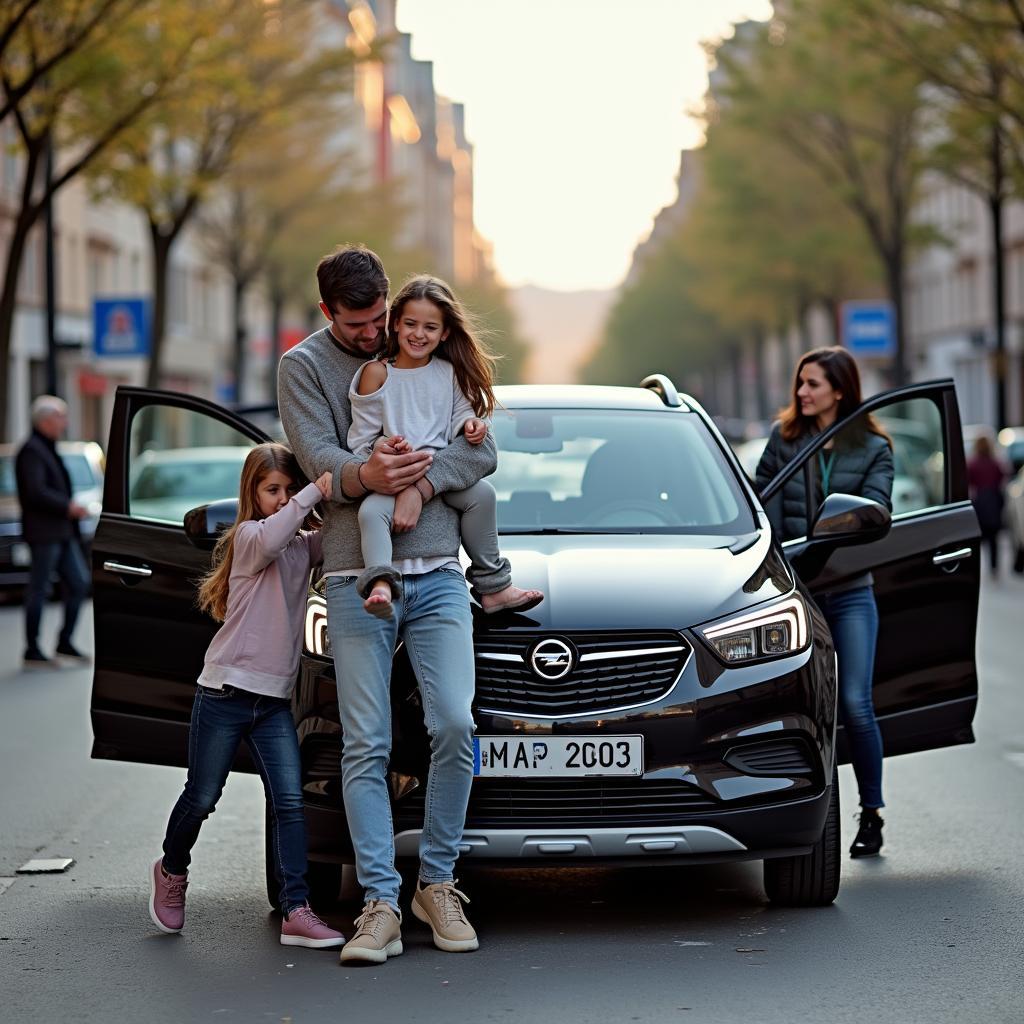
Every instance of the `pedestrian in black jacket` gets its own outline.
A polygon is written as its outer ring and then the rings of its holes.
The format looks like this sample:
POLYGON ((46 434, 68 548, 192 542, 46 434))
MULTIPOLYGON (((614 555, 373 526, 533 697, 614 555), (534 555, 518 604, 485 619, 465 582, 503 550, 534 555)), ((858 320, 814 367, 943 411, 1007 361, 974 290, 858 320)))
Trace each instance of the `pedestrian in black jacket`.
POLYGON ((56 649, 58 656, 78 660, 87 660, 72 644, 72 636, 81 606, 88 589, 89 575, 80 544, 78 522, 88 511, 73 500, 70 477, 56 449, 56 442, 67 427, 67 406, 56 396, 41 396, 32 403, 32 433, 18 452, 15 466, 23 535, 31 553, 31 571, 25 598, 26 632, 25 668, 50 667, 55 663, 40 650, 38 639, 42 611, 53 574, 57 573, 65 587, 64 621, 56 649))
MULTIPOLYGON (((858 785, 862 811, 859 830, 850 850, 851 857, 876 855, 882 847, 882 741, 873 705, 872 686, 878 619, 871 574, 865 573, 815 597, 829 625, 836 646, 840 705, 858 785)), ((772 508, 768 514, 781 541, 806 536, 811 515, 829 493, 847 493, 869 498, 890 509, 894 469, 891 441, 873 417, 866 414, 845 429, 783 487, 781 509, 772 508)), ((857 364, 847 351, 836 346, 809 351, 798 362, 791 402, 772 429, 770 439, 756 471, 757 489, 762 488, 814 438, 861 405, 861 388, 857 364)))

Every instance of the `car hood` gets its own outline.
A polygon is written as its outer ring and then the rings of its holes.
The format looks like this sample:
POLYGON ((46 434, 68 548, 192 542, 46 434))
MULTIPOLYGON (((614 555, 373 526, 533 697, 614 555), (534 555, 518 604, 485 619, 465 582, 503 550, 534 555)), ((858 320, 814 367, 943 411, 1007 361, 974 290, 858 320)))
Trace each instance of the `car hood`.
POLYGON ((525 614, 489 616, 484 621, 495 626, 560 630, 687 628, 789 593, 793 586, 793 577, 785 561, 771 548, 770 532, 764 529, 752 538, 664 535, 588 535, 572 536, 502 535, 501 548, 512 564, 513 581, 518 587, 542 589, 547 598, 525 614))

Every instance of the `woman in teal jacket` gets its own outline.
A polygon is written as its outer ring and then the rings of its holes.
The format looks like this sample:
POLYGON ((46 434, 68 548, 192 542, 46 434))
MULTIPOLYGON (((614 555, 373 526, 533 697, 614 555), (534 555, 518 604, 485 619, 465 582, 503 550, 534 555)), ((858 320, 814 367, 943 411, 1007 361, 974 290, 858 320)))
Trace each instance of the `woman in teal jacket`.
MULTIPOLYGON (((873 668, 878 627, 878 615, 870 572, 843 582, 815 598, 832 631, 838 657, 841 712, 860 793, 860 827, 850 850, 851 857, 876 855, 882 847, 882 742, 872 700, 873 668)), ((849 493, 869 498, 890 509, 894 468, 890 438, 869 414, 845 429, 782 488, 781 505, 768 511, 777 535, 782 541, 807 535, 809 513, 830 493, 849 493)), ((861 405, 860 377, 855 360, 841 347, 818 348, 802 356, 797 366, 791 402, 775 425, 756 472, 757 487, 761 489, 814 438, 861 405)))

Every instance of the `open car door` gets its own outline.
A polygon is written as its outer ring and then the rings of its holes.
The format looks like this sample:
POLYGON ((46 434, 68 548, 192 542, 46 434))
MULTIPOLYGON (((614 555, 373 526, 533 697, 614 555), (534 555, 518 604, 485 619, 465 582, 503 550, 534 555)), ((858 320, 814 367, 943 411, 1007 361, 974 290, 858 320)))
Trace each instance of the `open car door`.
MULTIPOLYGON (((816 438, 761 493, 766 510, 781 501, 781 487, 796 474, 801 474, 811 496, 818 452, 830 439, 839 438, 864 414, 870 413, 891 438, 895 465, 892 528, 886 537, 868 544, 835 550, 822 567, 812 551, 815 542, 804 538, 787 540, 782 548, 813 595, 865 571, 872 572, 880 620, 874 679, 874 700, 886 756, 974 741, 972 727, 978 692, 975 652, 980 573, 979 562, 980 529, 968 495, 966 466, 959 413, 952 379, 908 386, 870 398, 857 411, 816 438)), ((816 508, 807 507, 807 523, 814 523, 816 508)))
POLYGON ((222 499, 237 499, 241 467, 252 445, 271 439, 254 424, 206 400, 182 394, 122 386, 116 394, 107 453, 103 508, 92 550, 95 644, 91 716, 94 736, 93 757, 173 765, 187 765, 187 735, 196 681, 217 624, 195 607, 196 582, 210 567, 211 545, 198 546, 187 535, 182 522, 187 510, 222 499))

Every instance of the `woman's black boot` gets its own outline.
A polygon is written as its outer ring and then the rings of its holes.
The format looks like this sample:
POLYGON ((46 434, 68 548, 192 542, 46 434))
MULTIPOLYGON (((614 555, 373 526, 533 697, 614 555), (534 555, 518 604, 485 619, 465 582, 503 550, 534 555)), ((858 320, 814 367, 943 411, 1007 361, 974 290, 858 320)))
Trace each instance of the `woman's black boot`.
POLYGON ((850 858, 855 858, 878 855, 883 844, 882 831, 884 821, 876 811, 870 810, 864 810, 859 816, 859 829, 850 849, 850 858))

